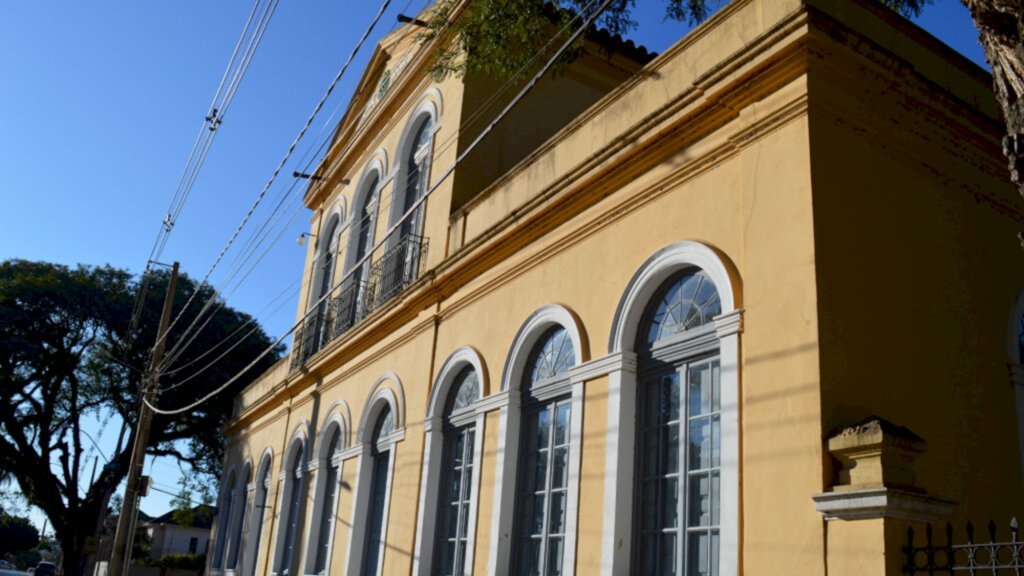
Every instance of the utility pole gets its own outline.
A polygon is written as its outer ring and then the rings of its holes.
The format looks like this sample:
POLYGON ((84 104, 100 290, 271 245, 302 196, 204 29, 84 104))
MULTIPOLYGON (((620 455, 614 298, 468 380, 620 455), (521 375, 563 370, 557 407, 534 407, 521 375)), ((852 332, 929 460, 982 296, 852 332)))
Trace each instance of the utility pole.
MULTIPOLYGON (((131 550, 128 545, 138 511, 140 484, 151 425, 154 414, 145 402, 140 402, 139 415, 122 507, 118 520, 113 549, 106 576, 125 576, 129 567, 131 550)), ((160 365, 163 361, 166 341, 166 333, 170 319, 178 275, 179 263, 174 261, 162 311, 156 344, 151 355, 149 367, 144 377, 142 393, 150 403, 155 404, 159 385, 160 365)))

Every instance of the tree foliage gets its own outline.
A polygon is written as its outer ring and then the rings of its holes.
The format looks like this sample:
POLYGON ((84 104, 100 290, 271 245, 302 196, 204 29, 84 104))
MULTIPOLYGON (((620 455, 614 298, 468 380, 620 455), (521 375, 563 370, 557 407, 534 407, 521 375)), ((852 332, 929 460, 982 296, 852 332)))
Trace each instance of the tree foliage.
MULTIPOLYGON (((143 377, 155 337, 169 274, 160 270, 140 279, 113 267, 70 267, 49 263, 11 260, 0 262, 0 404, 0 470, 9 470, 25 498, 48 516, 64 551, 66 575, 79 573, 85 538, 97 532, 113 490, 126 477, 143 377), (98 449, 83 424, 98 421, 101 427, 124 423, 131 432, 120 439, 113 454, 102 454, 108 462, 88 487, 87 466, 98 449), (137 323, 132 323, 132 313, 140 291, 142 307, 137 323)), ((273 342, 247 315, 218 303, 216 314, 195 324, 202 328, 195 340, 162 375, 159 405, 173 408, 188 404, 242 370, 273 342)), ((250 380, 274 363, 282 351, 279 347, 258 362, 230 388, 199 407, 178 417, 155 416, 147 452, 153 455, 174 457, 201 472, 216 473, 224 449, 219 430, 231 413, 234 395, 250 380)), ((195 292, 196 301, 172 328, 166 345, 173 351, 213 291, 183 276, 179 279, 173 307, 176 316, 195 292)))
POLYGON ((0 559, 10 554, 30 550, 36 547, 39 542, 39 532, 30 522, 27 517, 15 516, 0 512, 0 559))
MULTIPOLYGON (((422 36, 425 41, 439 41, 430 73, 437 80, 449 75, 482 74, 501 79, 511 78, 521 69, 539 68, 534 59, 554 52, 554 46, 547 45, 555 31, 564 27, 577 15, 586 16, 603 4, 600 0, 477 0, 467 3, 462 0, 439 0, 430 14, 428 31, 422 36)), ((695 26, 704 20, 724 2, 717 0, 662 0, 665 6, 665 19, 679 22, 681 33, 685 25, 695 26)), ((637 26, 631 15, 637 0, 614 0, 596 21, 596 25, 613 35, 624 35, 637 26)), ((881 0, 884 4, 906 15, 916 15, 933 0, 881 0)), ((570 61, 581 53, 582 39, 563 58, 563 63, 570 61)))

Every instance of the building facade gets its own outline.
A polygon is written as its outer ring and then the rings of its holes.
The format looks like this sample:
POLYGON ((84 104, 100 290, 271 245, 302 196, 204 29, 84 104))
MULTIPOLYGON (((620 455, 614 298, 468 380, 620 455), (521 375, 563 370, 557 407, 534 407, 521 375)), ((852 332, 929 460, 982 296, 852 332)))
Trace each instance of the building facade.
POLYGON ((906 529, 931 521, 1000 518, 1024 510, 1021 429, 1024 407, 1020 247, 1014 238, 1024 219, 1006 175, 999 146, 1001 127, 987 74, 906 20, 867 0, 734 0, 656 59, 616 38, 593 34, 581 59, 542 81, 470 152, 466 150, 513 94, 489 78, 429 78, 430 45, 420 45, 412 28, 401 28, 381 41, 305 202, 313 213, 302 304, 291 354, 240 394, 226 432, 228 444, 210 563, 212 573, 238 576, 316 574, 535 574, 836 575, 901 574, 906 529))

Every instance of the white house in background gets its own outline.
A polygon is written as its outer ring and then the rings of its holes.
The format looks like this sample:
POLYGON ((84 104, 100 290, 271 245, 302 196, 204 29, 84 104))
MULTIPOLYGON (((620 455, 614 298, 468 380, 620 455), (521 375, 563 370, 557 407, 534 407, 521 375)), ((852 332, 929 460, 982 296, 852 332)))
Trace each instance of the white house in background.
POLYGON ((150 551, 150 558, 158 559, 171 554, 206 554, 209 543, 212 520, 216 515, 216 507, 201 505, 193 508, 194 520, 190 526, 184 526, 177 523, 174 518, 174 510, 165 514, 142 523, 152 539, 150 551))

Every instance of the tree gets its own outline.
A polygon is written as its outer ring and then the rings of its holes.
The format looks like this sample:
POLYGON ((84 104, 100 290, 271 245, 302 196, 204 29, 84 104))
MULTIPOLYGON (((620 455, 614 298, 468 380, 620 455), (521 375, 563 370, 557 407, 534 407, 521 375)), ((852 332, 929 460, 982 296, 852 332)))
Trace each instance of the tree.
MULTIPOLYGON (((544 49, 552 24, 562 25, 574 13, 595 9, 601 3, 587 0, 477 0, 467 3, 462 0, 440 0, 434 8, 424 40, 439 40, 431 72, 436 79, 452 74, 481 73, 504 79, 510 77, 544 49)), ((992 70, 995 96, 1002 110, 1006 127, 1003 148, 1009 162, 1010 178, 1024 197, 1024 0, 960 0, 970 11, 988 62, 992 70)), ((695 25, 704 20, 719 3, 714 0, 664 0, 667 18, 695 25)), ((629 13, 637 0, 615 0, 601 16, 597 23, 613 34, 620 34, 636 26, 629 13)), ((879 0, 884 4, 906 16, 918 14, 931 0, 879 0)), ((571 59, 579 49, 567 52, 567 59, 571 59)), ((1019 238, 1024 245, 1024 234, 1019 238)))
POLYGON ((30 550, 36 547, 39 542, 39 532, 30 522, 27 517, 15 516, 0 512, 0 559, 10 554, 30 550))
MULTIPOLYGON (((127 474, 144 370, 155 336, 169 275, 161 270, 135 279, 128 272, 110 267, 67 266, 11 259, 0 263, 0 405, 0 470, 8 470, 27 501, 45 512, 63 551, 64 574, 74 576, 83 573, 86 540, 100 529, 111 495, 127 474), (91 421, 122 423, 122 433, 112 454, 103 454, 107 462, 91 485, 87 485, 90 455, 98 449, 82 426, 91 421), (133 309, 141 293, 139 315, 133 323, 133 309)), ((202 331, 162 375, 159 404, 171 408, 188 404, 243 370, 274 343, 251 318, 216 301, 216 313, 195 323, 202 331)), ((224 450, 220 428, 231 414, 234 395, 276 361, 283 350, 279 345, 257 362, 231 387, 193 410, 176 417, 155 416, 146 453, 174 457, 200 473, 216 473, 224 450)), ((186 331, 213 292, 183 276, 179 280, 173 308, 177 315, 194 293, 197 301, 184 312, 167 337, 170 352, 187 337, 186 331)))

